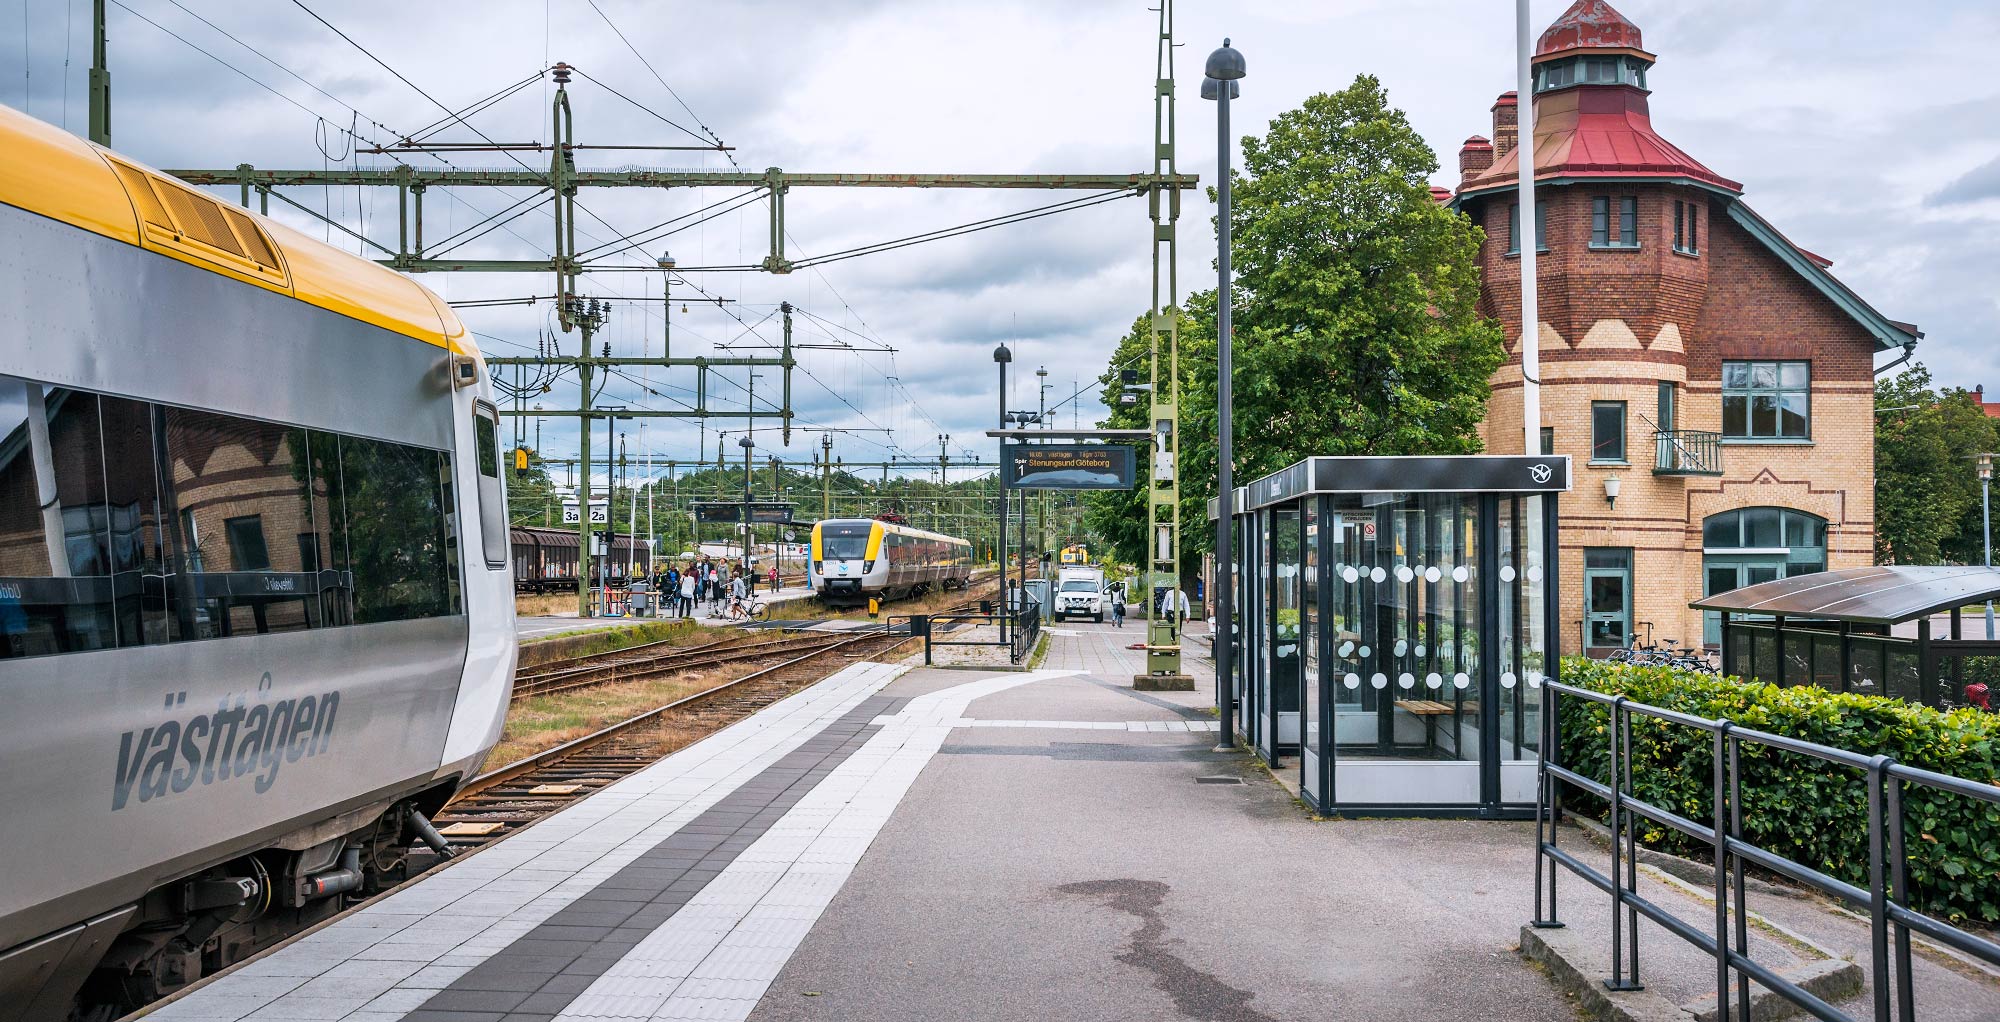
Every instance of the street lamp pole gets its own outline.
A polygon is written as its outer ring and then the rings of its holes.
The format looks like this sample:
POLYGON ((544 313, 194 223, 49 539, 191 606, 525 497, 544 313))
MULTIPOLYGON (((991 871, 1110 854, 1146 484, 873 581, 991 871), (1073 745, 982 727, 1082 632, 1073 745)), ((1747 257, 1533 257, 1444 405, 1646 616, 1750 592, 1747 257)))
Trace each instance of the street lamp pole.
MULTIPOLYGON (((1983 453, 1978 456, 1978 473, 1982 488, 1982 525, 1984 548, 1984 564, 1989 570, 1992 566, 1990 503, 1990 486, 1993 474, 1993 453, 1983 453)), ((1985 613, 1986 623, 1986 636, 1989 642, 1995 640, 1995 617, 1993 601, 1989 598, 1986 603, 1985 613)))
MULTIPOLYGON (((1007 642, 1009 601, 1007 591, 1007 569, 1006 562, 1008 551, 1007 537, 1008 489, 1006 478, 1007 441, 1003 436, 999 441, 999 537, 997 562, 1000 582, 1001 642, 1007 642)), ((1007 404, 1007 368, 1012 358, 1011 353, 1003 343, 994 349, 992 357, 997 366, 999 379, 999 427, 1004 431, 1008 425, 1007 404)))
POLYGON ((1232 594, 1233 536, 1233 336, 1231 274, 1232 208, 1230 100, 1241 93, 1236 81, 1246 76, 1246 60, 1225 38, 1223 47, 1213 52, 1207 60, 1201 95, 1218 103, 1218 458, 1217 462, 1218 512, 1214 549, 1213 608, 1215 624, 1213 637, 1219 721, 1217 752, 1234 750, 1234 628, 1232 594))

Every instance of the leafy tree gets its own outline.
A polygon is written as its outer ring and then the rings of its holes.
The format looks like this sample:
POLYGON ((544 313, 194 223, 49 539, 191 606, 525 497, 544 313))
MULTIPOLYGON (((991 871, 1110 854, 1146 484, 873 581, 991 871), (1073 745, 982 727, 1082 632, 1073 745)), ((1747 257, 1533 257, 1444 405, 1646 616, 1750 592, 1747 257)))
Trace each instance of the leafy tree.
MULTIPOLYGON (((1493 372, 1505 357, 1500 325, 1477 314, 1479 228, 1431 198, 1428 178, 1439 169, 1436 157, 1373 76, 1363 75, 1342 91, 1314 96, 1273 120, 1266 135, 1243 139, 1243 171, 1235 177, 1234 473, 1239 484, 1311 455, 1476 453, 1493 372)), ((1211 547, 1205 507, 1216 486, 1215 294, 1191 295, 1181 321, 1183 558, 1211 547)), ((1126 560, 1143 557, 1144 493, 1097 495, 1086 523, 1126 560)), ((1120 344, 1105 379, 1112 426, 1145 427, 1146 405, 1118 406, 1116 366, 1145 367, 1146 339, 1143 320, 1120 344)))
POLYGON ((1983 556, 1980 489, 1973 455, 2000 449, 2000 422, 1986 417, 1975 394, 1961 389, 1933 392, 1931 373, 1919 362, 1894 378, 1876 382, 1876 553, 1878 561, 1908 564, 1979 563, 1983 556))

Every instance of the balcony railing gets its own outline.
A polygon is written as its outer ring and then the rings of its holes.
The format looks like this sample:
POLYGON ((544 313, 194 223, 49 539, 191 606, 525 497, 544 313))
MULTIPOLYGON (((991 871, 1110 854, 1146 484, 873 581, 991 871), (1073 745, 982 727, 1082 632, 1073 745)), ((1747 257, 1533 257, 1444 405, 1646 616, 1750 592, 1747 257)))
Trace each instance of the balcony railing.
POLYGON ((1717 432, 1674 430, 1655 432, 1656 460, 1654 470, 1655 475, 1716 476, 1722 475, 1722 454, 1721 435, 1717 432))

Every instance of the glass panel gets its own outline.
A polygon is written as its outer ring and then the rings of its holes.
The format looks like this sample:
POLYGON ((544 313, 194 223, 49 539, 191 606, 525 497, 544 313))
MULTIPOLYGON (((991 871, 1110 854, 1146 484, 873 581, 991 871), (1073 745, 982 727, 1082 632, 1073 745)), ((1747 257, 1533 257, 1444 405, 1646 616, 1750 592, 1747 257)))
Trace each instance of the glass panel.
POLYGON ((1840 642, 1838 636, 1816 635, 1812 638, 1812 683, 1824 689, 1837 692, 1843 690, 1840 669, 1840 642))
POLYGON ((440 478, 440 453, 376 440, 342 437, 340 443, 344 503, 354 576, 355 621, 364 623, 456 613, 446 555, 446 505, 440 478))
POLYGON ((1275 508, 1271 513, 1272 549, 1272 594, 1273 628, 1271 650, 1271 690, 1273 717, 1278 729, 1276 744, 1281 747, 1297 742, 1303 683, 1303 622, 1300 602, 1301 584, 1300 514, 1296 506, 1275 508))
POLYGON ((1757 437, 1777 437, 1779 400, 1776 395, 1766 394, 1755 394, 1751 398, 1749 435, 1757 437))
POLYGON ((1591 460, 1620 462, 1625 460, 1625 404, 1621 402, 1594 402, 1592 406, 1593 428, 1593 444, 1591 460))
POLYGON ((1923 697, 1920 676, 1919 659, 1914 650, 1901 646, 1889 646, 1887 660, 1887 695, 1913 702, 1923 702, 1923 697))
POLYGON ((1811 655, 1813 635, 1794 631, 1787 631, 1783 636, 1782 659, 1782 684, 1789 686, 1812 684, 1811 655))
POLYGON ((105 492, 98 402, 96 396, 0 376, 0 658, 35 656, 108 648, 118 644, 113 612, 113 543, 105 492))
POLYGON ((1803 390, 1809 387, 1809 362, 1787 362, 1779 364, 1779 386, 1789 390, 1803 390))
POLYGON ((1592 200, 1592 229, 1591 244, 1596 245, 1605 245, 1608 241, 1608 199, 1604 197, 1597 197, 1592 200))
POLYGON ((1305 790, 1317 798, 1320 792, 1319 752, 1322 738, 1320 724, 1322 682, 1319 637, 1321 591, 1319 587, 1319 545, 1321 522, 1318 512, 1318 499, 1310 497, 1301 502, 1305 510, 1301 573, 1303 592, 1301 603, 1301 640, 1304 652, 1302 721, 1304 729, 1301 783, 1305 790))
POLYGON ((1751 508, 1741 511, 1744 527, 1743 546, 1754 548, 1776 548, 1784 545, 1780 524, 1780 510, 1773 508, 1751 508))
POLYGON ((1743 389, 1749 385, 1750 375, 1749 363, 1739 361, 1723 362, 1723 387, 1730 389, 1743 389))
POLYGON ((1745 629, 1752 646, 1752 679, 1762 681, 1776 683, 1780 678, 1776 636, 1769 628, 1760 628, 1753 630, 1745 629))
POLYGON ((1725 394, 1722 399, 1722 431, 1725 436, 1736 437, 1748 436, 1749 406, 1749 397, 1738 394, 1725 394))
POLYGON ((1716 548, 1733 548, 1741 545, 1740 526, 1740 517, 1738 512, 1730 511, 1711 516, 1704 521, 1703 543, 1705 547, 1716 548))
POLYGON ((1545 646, 1546 624, 1546 569, 1542 539, 1545 502, 1557 499, 1553 495, 1519 498, 1520 516, 1513 533, 1525 566, 1521 573, 1519 637, 1515 653, 1519 663, 1510 685, 1509 667, 1503 662, 1499 694, 1503 732, 1502 759, 1532 759, 1539 727, 1541 686, 1550 653, 1545 646))
POLYGON ((1620 243, 1626 245, 1637 245, 1637 201, 1635 197, 1623 197, 1621 201, 1620 230, 1620 243))
POLYGON ((1809 399, 1806 393, 1788 393, 1780 396, 1780 410, 1779 435, 1788 438, 1804 438, 1809 436, 1809 399))
POLYGON ((474 420, 478 477, 478 495, 483 553, 488 567, 496 568, 505 566, 509 552, 508 516, 502 481, 497 440, 497 412, 483 407, 475 408, 474 420))
POLYGON ((154 406, 113 396, 98 398, 105 460, 106 500, 109 514, 114 600, 121 646, 163 643, 179 639, 178 623, 169 612, 166 560, 153 431, 154 406))
POLYGON ((1884 695, 1884 661, 1882 644, 1878 642, 1850 639, 1850 665, 1847 691, 1870 695, 1884 695))
POLYGON ((1629 568, 1631 563, 1631 550, 1627 548, 1585 548, 1585 567, 1590 568, 1629 568))
POLYGON ((1757 389, 1767 389, 1777 387, 1778 375, 1777 364, 1768 362, 1750 363, 1750 386, 1757 389))

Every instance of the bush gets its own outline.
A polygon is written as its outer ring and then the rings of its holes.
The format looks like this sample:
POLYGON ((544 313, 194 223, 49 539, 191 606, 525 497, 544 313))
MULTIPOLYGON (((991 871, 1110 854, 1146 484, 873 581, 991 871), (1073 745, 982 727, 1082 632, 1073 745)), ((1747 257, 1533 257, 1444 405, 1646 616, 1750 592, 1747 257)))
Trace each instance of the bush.
MULTIPOLYGON (((1978 782, 2000 785, 2000 714, 1968 708, 1945 712, 1891 698, 1835 693, 1810 686, 1784 687, 1680 671, 1566 658, 1563 682, 1698 716, 1872 756, 1884 754, 1900 763, 1978 782)), ((1746 743, 1742 746, 1743 838, 1762 848, 1863 888, 1868 887, 1868 814, 1865 772, 1791 752, 1746 743)), ((2000 805, 1907 784, 1903 791, 1911 907, 1957 921, 2000 922, 2000 805)), ((1634 714, 1631 727, 1634 796, 1703 824, 1711 822, 1712 738, 1700 730, 1634 714)), ((1608 779, 1607 707, 1573 697, 1559 702, 1563 760, 1572 769, 1603 782, 1608 779)), ((1670 851, 1699 852, 1708 846, 1640 819, 1642 841, 1670 851)))

